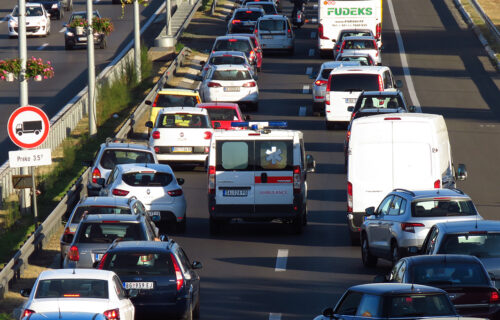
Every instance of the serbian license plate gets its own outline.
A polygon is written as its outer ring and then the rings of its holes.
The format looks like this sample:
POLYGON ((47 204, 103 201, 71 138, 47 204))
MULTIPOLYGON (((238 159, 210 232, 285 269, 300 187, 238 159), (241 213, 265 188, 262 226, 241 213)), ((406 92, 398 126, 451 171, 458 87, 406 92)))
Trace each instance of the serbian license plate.
POLYGON ((228 197, 247 197, 248 195, 248 189, 224 189, 223 192, 223 196, 228 197))
POLYGON ((177 153, 187 153, 192 152, 192 147, 172 147, 172 152, 177 153))
POLYGON ((160 211, 148 211, 149 216, 160 216, 160 211))
POLYGON ((103 255, 102 253, 98 254, 100 253, 96 253, 95 255, 94 253, 94 261, 100 261, 102 259, 103 255))
POLYGON ((152 282, 124 282, 124 289, 137 289, 150 290, 154 289, 154 283, 152 282))
POLYGON ((224 87, 224 91, 227 92, 238 92, 240 91, 240 87, 237 87, 234 86, 230 87, 224 87))
POLYGON ((78 40, 81 41, 87 41, 87 37, 78 37, 78 40))
POLYGON ((271 35, 263 35, 262 38, 265 39, 273 39, 273 36, 271 35))
POLYGON ((345 101, 345 103, 355 103, 357 102, 357 98, 346 98, 345 101))

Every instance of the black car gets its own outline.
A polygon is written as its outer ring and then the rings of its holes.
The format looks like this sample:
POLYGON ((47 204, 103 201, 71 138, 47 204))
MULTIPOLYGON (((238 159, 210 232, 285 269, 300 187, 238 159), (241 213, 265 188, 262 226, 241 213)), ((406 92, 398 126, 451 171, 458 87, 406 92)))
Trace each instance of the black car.
POLYGON ((265 11, 261 8, 237 8, 233 13, 233 15, 228 24, 227 30, 228 34, 233 33, 251 33, 253 32, 258 19, 264 15, 265 11))
POLYGON ((495 287, 487 271, 479 259, 474 256, 466 255, 422 255, 402 258, 393 268, 389 275, 375 278, 376 281, 385 281, 399 283, 410 283, 426 285, 437 287, 446 291, 459 314, 463 316, 480 317, 495 319, 500 315, 500 299, 499 292, 495 287))
POLYGON ((64 15, 63 6, 59 0, 28 0, 28 2, 33 2, 42 4, 47 12, 50 14, 51 19, 54 19, 61 20, 64 15))
POLYGON ((107 251, 98 265, 99 269, 114 271, 120 278, 125 289, 134 289, 139 291, 136 297, 131 298, 137 314, 146 315, 160 315, 165 319, 169 318, 190 319, 200 317, 200 279, 195 270, 202 268, 201 263, 196 261, 190 262, 183 249, 173 240, 163 242, 153 241, 131 241, 114 243, 107 251))
POLYGON ((435 317, 456 317, 458 316, 447 294, 444 290, 437 288, 415 284, 374 283, 376 284, 364 284, 351 287, 344 294, 334 308, 326 308, 320 316, 316 316, 314 320, 347 319, 353 320, 370 318, 383 319, 413 319, 435 317))
MULTIPOLYGON (((87 15, 86 11, 76 11, 78 12, 73 12, 67 24, 63 24, 66 28, 65 35, 65 49, 70 50, 77 46, 87 46, 87 30, 84 28, 81 29, 70 26, 73 20, 78 19, 87 19, 87 15)), ((94 44, 103 50, 106 46, 106 35, 103 33, 94 33, 94 44)), ((101 16, 96 9, 93 13, 93 18, 101 18, 101 16)))

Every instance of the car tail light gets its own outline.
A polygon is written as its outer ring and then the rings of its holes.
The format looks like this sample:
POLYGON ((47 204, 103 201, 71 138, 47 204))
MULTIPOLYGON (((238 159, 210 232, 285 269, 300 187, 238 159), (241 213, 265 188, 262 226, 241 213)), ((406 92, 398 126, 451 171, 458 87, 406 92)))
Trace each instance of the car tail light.
POLYGON ((315 99, 324 99, 324 96, 315 96, 315 99))
POLYGON ((245 12, 247 13, 251 13, 253 12, 249 10, 247 11, 245 12))
POLYGON ((232 42, 237 42, 237 39, 230 39, 227 41, 232 42))
POLYGON ((255 53, 252 49, 249 54, 249 56, 250 60, 256 59, 255 58, 255 53))
POLYGON ((112 192, 113 195, 118 196, 124 196, 128 195, 129 191, 124 190, 120 189, 113 189, 112 192))
POLYGON ((356 112, 352 112, 351 116, 351 120, 354 119, 354 118, 356 114, 356 112))
POLYGON ((37 313, 33 310, 29 309, 25 309, 23 313, 23 318, 35 313, 37 313))
POLYGON ((208 131, 205 131, 204 134, 204 139, 206 140, 210 140, 212 136, 212 132, 208 131))
POLYGON ((74 246, 71 246, 68 252, 68 259, 72 261, 79 261, 79 251, 77 246, 73 245, 74 246))
POLYGON ((155 100, 153 102, 152 107, 156 107, 157 106, 157 102, 159 98, 159 96, 158 94, 155 98, 155 100))
POLYGON ((103 270, 104 268, 104 264, 106 260, 108 253, 105 253, 99 262, 98 266, 98 270, 99 269, 103 270))
POLYGON ((379 91, 383 91, 384 89, 384 87, 383 80, 381 75, 378 76, 378 81, 379 91))
POLYGON ((441 183, 439 179, 434 182, 434 187, 435 189, 439 189, 441 185, 441 183))
POLYGON ((291 29, 288 29, 287 32, 287 36, 288 38, 292 38, 292 34, 291 29))
POLYGON ((215 194, 216 180, 216 171, 215 166, 209 166, 208 175, 208 193, 213 195, 215 194))
POLYGON ((119 310, 118 308, 116 309, 107 310, 103 312, 104 316, 109 320, 119 320, 120 318, 119 310))
POLYGON ((99 169, 96 166, 92 172, 92 183, 97 183, 97 179, 101 178, 101 174, 99 169))
POLYGON ((222 86, 218 83, 214 82, 210 82, 206 85, 209 87, 217 88, 222 86))
POLYGON ((338 45, 335 46, 335 51, 339 52, 338 51, 340 50, 340 46, 338 45))
POLYGON ((256 82, 254 81, 250 81, 252 82, 248 82, 244 84, 243 83, 243 87, 254 87, 256 86, 256 82))
POLYGON ((327 83, 327 81, 325 80, 316 80, 315 83, 315 85, 320 86, 326 85, 327 83))
POLYGON ((66 227, 64 231, 64 235, 70 234, 74 234, 75 233, 71 231, 70 227, 66 227))
POLYGON ((376 26, 376 33, 375 37, 377 40, 380 39, 381 35, 381 23, 378 23, 376 26))
POLYGON ((234 24, 241 23, 241 20, 232 20, 232 24, 234 24))
POLYGON ((156 152, 157 154, 161 152, 160 151, 159 147, 154 147, 155 154, 156 152))
POLYGON ((152 134, 153 139, 160 139, 160 132, 158 131, 154 131, 152 134))
POLYGON ((415 227, 425 227, 425 225, 421 223, 401 223, 401 227, 402 231, 413 233, 415 233, 415 227))
POLYGON ((346 133, 346 136, 345 141, 346 139, 346 144, 348 144, 350 139, 351 132, 349 129, 346 133))
POLYGON ((182 288, 184 280, 178 263, 174 255, 171 252, 171 257, 175 272, 176 277, 177 291, 178 291, 182 288))
POLYGON ((345 44, 346 46, 345 40, 342 44, 341 50, 340 53, 343 53, 344 52, 345 44))
POLYGON ((500 298, 498 291, 491 291, 490 296, 489 302, 491 303, 495 303, 499 302, 500 298))
POLYGON ((167 192, 169 196, 175 197, 177 196, 181 196, 183 193, 182 189, 175 189, 177 190, 172 190, 167 192))
POLYGON ((352 183, 348 182, 347 187, 347 212, 353 212, 353 188, 352 183))
POLYGON ((301 171, 300 166, 294 166, 293 173, 293 188, 294 194, 300 194, 301 192, 301 171))
POLYGON ((399 117, 388 117, 384 118, 384 120, 401 120, 401 118, 399 117))
POLYGON ((325 40, 329 40, 329 38, 325 36, 324 37, 323 31, 324 33, 324 29, 322 24, 319 24, 318 29, 318 34, 320 39, 325 40))

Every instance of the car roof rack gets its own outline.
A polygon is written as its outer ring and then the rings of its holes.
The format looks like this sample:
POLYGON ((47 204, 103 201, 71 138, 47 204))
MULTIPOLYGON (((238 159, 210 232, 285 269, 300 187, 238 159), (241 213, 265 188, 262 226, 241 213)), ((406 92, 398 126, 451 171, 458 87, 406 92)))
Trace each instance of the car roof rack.
POLYGON ((413 196, 415 196, 415 193, 412 191, 405 189, 401 188, 397 188, 392 190, 394 191, 392 192, 403 192, 409 194, 413 196))

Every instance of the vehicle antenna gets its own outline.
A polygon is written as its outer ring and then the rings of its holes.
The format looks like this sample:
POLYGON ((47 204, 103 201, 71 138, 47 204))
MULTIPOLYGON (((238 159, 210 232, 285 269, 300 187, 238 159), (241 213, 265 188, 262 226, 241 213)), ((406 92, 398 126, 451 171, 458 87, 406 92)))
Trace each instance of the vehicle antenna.
POLYGON ((414 284, 412 281, 411 288, 412 292, 414 289, 414 284))
POLYGON ((61 310, 60 311, 60 306, 58 305, 59 319, 62 319, 61 310))
POLYGON ((76 274, 75 267, 73 270, 73 274, 76 274))
POLYGON ((475 228, 478 229, 478 222, 477 213, 476 215, 475 224, 475 228))

